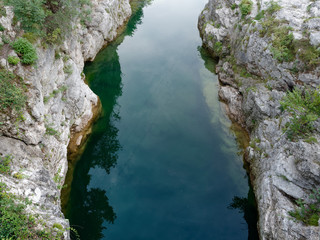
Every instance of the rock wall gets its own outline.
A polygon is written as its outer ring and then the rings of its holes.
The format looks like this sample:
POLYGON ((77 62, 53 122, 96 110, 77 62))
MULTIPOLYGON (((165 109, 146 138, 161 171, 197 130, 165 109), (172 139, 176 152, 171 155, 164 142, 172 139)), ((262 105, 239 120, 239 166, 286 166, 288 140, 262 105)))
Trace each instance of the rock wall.
POLYGON ((303 139, 296 141, 289 141, 284 131, 285 124, 289 121, 289 113, 280 111, 280 101, 286 92, 296 86, 304 86, 315 87, 320 85, 320 69, 319 64, 301 58, 303 49, 299 49, 293 59, 282 61, 277 58, 274 46, 278 34, 269 30, 273 28, 282 27, 288 36, 292 32, 293 42, 298 41, 303 42, 314 51, 319 51, 320 43, 320 1, 298 0, 284 0, 272 2, 268 0, 252 0, 252 8, 248 15, 243 15, 240 8, 242 0, 210 0, 199 17, 199 29, 205 47, 216 57, 220 59, 216 70, 221 84, 219 94, 220 99, 227 104, 227 113, 232 120, 238 122, 249 131, 251 140, 250 145, 247 150, 248 160, 250 164, 250 173, 258 207, 259 216, 258 227, 260 239, 320 239, 319 227, 306 225, 290 216, 288 211, 294 211, 297 207, 296 200, 303 199, 308 202, 313 189, 320 189, 320 135, 319 118, 313 137, 318 141, 310 143, 303 139))
MULTIPOLYGON (((63 185, 68 166, 67 161, 67 147, 72 136, 77 135, 76 144, 80 145, 83 139, 82 130, 87 127, 94 115, 93 109, 98 109, 98 98, 84 82, 84 74, 82 73, 85 61, 92 60, 101 48, 116 37, 118 27, 124 24, 125 20, 131 15, 129 0, 92 0, 92 19, 84 25, 78 23, 73 26, 73 32, 66 39, 61 46, 43 48, 38 41, 37 45, 38 62, 33 66, 24 66, 19 63, 17 66, 9 66, 6 56, 0 56, 0 64, 4 67, 8 68, 23 79, 28 89, 27 93, 28 97, 27 106, 20 119, 7 114, 0 114, 0 152, 3 156, 8 155, 12 156, 11 168, 13 172, 9 175, 0 175, 0 181, 6 183, 11 192, 31 200, 32 204, 27 207, 29 212, 42 218, 49 229, 55 222, 60 224, 68 230, 69 224, 62 214, 60 204, 60 190, 63 185), (17 178, 15 173, 19 173, 21 177, 17 178)), ((13 25, 13 13, 11 7, 5 7, 8 16, 0 18, 0 23, 6 28, 0 35, 7 35, 12 41, 17 34, 13 25)), ((66 230, 64 234, 65 239, 69 239, 69 234, 66 230)), ((9 55, 16 55, 12 50, 8 50, 9 55)))

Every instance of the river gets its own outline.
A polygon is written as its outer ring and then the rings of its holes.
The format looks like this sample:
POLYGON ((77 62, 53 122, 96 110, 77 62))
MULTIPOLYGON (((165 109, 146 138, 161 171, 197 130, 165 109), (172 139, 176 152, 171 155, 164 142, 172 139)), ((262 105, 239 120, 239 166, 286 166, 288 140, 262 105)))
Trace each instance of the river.
POLYGON ((85 149, 74 169, 70 196, 64 211, 72 227, 78 231, 81 240, 107 239, 112 240, 181 240, 257 239, 254 200, 246 171, 243 166, 242 152, 231 129, 231 124, 225 115, 218 100, 218 80, 214 73, 215 63, 201 46, 201 41, 197 27, 197 19, 207 0, 160 0, 148 1, 136 0, 132 3, 135 11, 123 33, 113 42, 100 52, 94 61, 86 64, 85 72, 90 88, 100 97, 103 109, 101 117, 95 124, 85 149))

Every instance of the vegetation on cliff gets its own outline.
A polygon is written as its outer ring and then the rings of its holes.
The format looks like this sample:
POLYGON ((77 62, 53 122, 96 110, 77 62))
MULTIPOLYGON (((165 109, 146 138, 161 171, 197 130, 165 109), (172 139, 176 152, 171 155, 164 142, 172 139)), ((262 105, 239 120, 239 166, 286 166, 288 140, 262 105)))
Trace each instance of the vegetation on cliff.
POLYGON ((315 121, 319 119, 320 115, 320 94, 319 89, 306 89, 302 90, 296 87, 292 92, 288 92, 281 103, 281 107, 289 112, 291 116, 291 121, 286 124, 285 132, 290 140, 296 140, 300 137, 306 138, 310 137, 310 135, 316 128, 314 125, 315 121))
POLYGON ((25 32, 29 32, 44 39, 48 44, 59 43, 69 33, 72 28, 72 21, 79 18, 83 21, 87 19, 90 12, 90 0, 32 0, 26 1, 24 0, 4 0, 4 4, 12 6, 16 20, 20 22, 22 28, 25 32))
MULTIPOLYGON (((26 210, 27 206, 31 203, 28 199, 24 199, 10 192, 7 186, 2 182, 0 182, 0 239, 45 239, 56 240, 60 239, 63 235, 64 230, 59 223, 55 224, 52 229, 47 228, 43 222, 39 219, 37 219, 37 216, 33 216, 26 214, 26 210), (43 226, 39 228, 39 224, 43 226)), ((11 170, 10 165, 12 160, 12 156, 7 155, 5 156, 0 156, 0 173, 6 175, 11 175, 11 170)), ((24 178, 20 174, 14 174, 15 178, 24 178)))

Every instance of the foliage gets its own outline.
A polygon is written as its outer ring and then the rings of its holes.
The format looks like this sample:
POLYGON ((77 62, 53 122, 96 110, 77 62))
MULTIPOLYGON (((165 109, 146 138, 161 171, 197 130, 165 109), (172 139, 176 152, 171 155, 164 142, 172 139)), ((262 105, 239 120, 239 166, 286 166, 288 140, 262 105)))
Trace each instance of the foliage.
POLYGON ((6 14, 7 16, 6 11, 2 2, 1 0, 0 3, 0 18, 2 16, 6 16, 6 14))
MULTIPOLYGON (((271 15, 276 11, 280 10, 281 7, 276 3, 271 2, 269 8, 265 11, 268 13, 268 17, 261 22, 262 29, 260 31, 260 37, 271 37, 271 44, 270 49, 272 53, 274 58, 280 62, 292 62, 297 56, 304 64, 306 70, 311 70, 316 67, 320 64, 320 49, 315 47, 310 44, 308 37, 303 39, 295 40, 292 33, 292 28, 287 26, 283 26, 283 24, 287 24, 287 21, 274 19, 271 15)), ((264 16, 262 10, 256 17, 256 20, 261 20, 264 16)), ((298 72, 298 69, 294 69, 294 71, 298 72)))
POLYGON ((23 34, 22 37, 27 39, 30 43, 35 44, 37 40, 37 35, 31 32, 27 32, 23 34))
POLYGON ((21 23, 23 29, 30 32, 36 32, 36 33, 40 32, 42 26, 44 22, 46 17, 46 13, 43 7, 44 0, 5 0, 6 4, 13 6, 14 12, 14 13, 17 18, 21 23))
POLYGON ((25 211, 28 201, 21 199, 14 195, 8 192, 7 186, 3 183, 0 183, 0 238, 3 239, 57 239, 55 240, 61 239, 62 232, 59 228, 54 235, 54 233, 42 230, 37 230, 37 225, 34 217, 27 215, 25 211))
POLYGON ((68 64, 70 65, 65 65, 63 69, 66 74, 71 75, 73 71, 72 65, 68 64))
POLYGON ((259 20, 258 21, 265 17, 264 14, 265 16, 265 11, 263 10, 261 11, 256 15, 255 20, 259 20))
POLYGON ((307 138, 314 130, 313 123, 320 118, 320 95, 319 88, 315 89, 305 89, 304 91, 297 88, 292 91, 293 92, 289 92, 284 97, 280 103, 283 110, 287 110, 291 115, 291 121, 287 125, 285 130, 289 139, 294 141, 301 137, 307 138))
POLYGON ((315 67, 319 66, 320 62, 320 48, 317 49, 317 48, 311 45, 310 46, 309 40, 305 39, 301 39, 303 40, 297 40, 293 42, 293 44, 295 51, 300 59, 306 64, 306 68, 309 69, 313 69, 311 68, 315 67))
POLYGON ((4 44, 8 44, 10 41, 10 40, 7 36, 3 35, 1 36, 3 37, 1 37, 4 44))
POLYGON ((53 90, 52 93, 51 92, 49 96, 45 96, 43 100, 44 103, 47 103, 51 98, 56 97, 59 92, 63 93, 67 90, 67 86, 64 86, 64 85, 60 87, 56 90, 53 90))
POLYGON ((288 27, 280 27, 275 29, 272 38, 272 45, 271 50, 275 59, 276 59, 280 62, 284 62, 282 61, 288 62, 292 61, 295 57, 294 52, 293 42, 294 38, 292 33, 288 33, 290 32, 290 28, 288 27))
POLYGON ((46 133, 47 135, 58 136, 60 135, 60 133, 49 125, 46 125, 46 133))
POLYGON ((277 2, 271 1, 270 3, 269 1, 269 6, 266 10, 267 13, 271 15, 276 12, 280 10, 281 8, 281 7, 277 2))
POLYGON ((19 82, 18 83, 18 78, 12 73, 8 71, 4 70, 0 70, 0 111, 2 111, 9 108, 18 110, 22 109, 25 105, 26 100, 26 96, 23 90, 23 83, 19 82))
POLYGON ((305 224, 314 226, 318 226, 318 222, 320 215, 320 189, 316 190, 313 190, 313 194, 312 194, 308 197, 312 200, 310 203, 306 203, 306 202, 300 199, 296 201, 296 202, 299 207, 293 211, 289 211, 289 215, 300 221, 304 222, 305 224))
POLYGON ((217 41, 217 43, 216 41, 214 45, 213 49, 214 47, 214 52, 218 55, 220 55, 222 51, 223 45, 221 42, 217 41))
POLYGON ((15 16, 20 23, 23 29, 28 32, 35 33, 39 37, 44 37, 45 41, 50 44, 59 44, 64 38, 68 34, 72 31, 72 24, 69 23, 79 17, 83 22, 88 19, 91 12, 91 4, 89 0, 14 0, 5 0, 6 4, 13 6, 15 16))
POLYGON ((3 174, 10 174, 11 170, 10 168, 10 164, 12 160, 12 156, 8 155, 4 156, 0 156, 0 173, 3 174))
POLYGON ((20 58, 15 56, 8 56, 8 63, 13 65, 17 65, 20 61, 20 58))
POLYGON ((21 62, 28 65, 33 64, 37 59, 37 55, 36 50, 30 42, 25 38, 18 38, 13 42, 12 46, 16 53, 20 56, 21 56, 21 62))
POLYGON ((239 6, 242 16, 243 17, 244 17, 251 13, 253 4, 254 3, 250 0, 242 0, 239 6))
POLYGON ((233 10, 237 8, 238 7, 236 3, 235 3, 231 5, 231 9, 233 10))
POLYGON ((0 23, 0 31, 4 31, 5 30, 4 26, 0 23))

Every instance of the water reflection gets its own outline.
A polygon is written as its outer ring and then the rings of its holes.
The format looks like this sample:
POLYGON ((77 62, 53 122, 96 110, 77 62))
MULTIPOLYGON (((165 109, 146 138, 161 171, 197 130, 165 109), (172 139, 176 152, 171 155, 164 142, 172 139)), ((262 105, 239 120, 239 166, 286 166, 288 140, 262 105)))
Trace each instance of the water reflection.
MULTIPOLYGON (((233 154, 235 147, 235 143, 234 139, 230 137, 230 133, 236 138, 239 151, 238 153, 239 157, 244 155, 244 151, 248 145, 249 141, 249 137, 246 131, 240 126, 236 123, 232 123, 227 119, 225 114, 213 114, 220 111, 221 107, 220 103, 217 98, 218 94, 218 87, 211 87, 211 89, 208 87, 204 89, 204 93, 208 106, 215 112, 211 115, 221 116, 219 119, 213 117, 212 123, 215 124, 220 123, 225 133, 221 135, 222 141, 221 148, 224 153, 233 154), (210 100, 207 96, 208 95, 214 96, 216 98, 210 100), (208 88, 210 91, 208 94, 208 88)), ((238 209, 240 213, 243 213, 243 217, 248 225, 248 240, 255 240, 259 239, 257 229, 257 220, 258 218, 254 193, 253 192, 248 175, 244 176, 248 179, 249 191, 246 197, 233 196, 232 203, 227 207, 230 209, 238 209)), ((202 47, 198 47, 198 51, 202 59, 203 59, 205 68, 211 73, 215 73, 215 69, 217 62, 210 55, 207 50, 202 47)), ((236 173, 231 176, 237 176, 238 169, 230 169, 230 171, 234 171, 236 173)), ((219 85, 217 78, 215 84, 219 85)), ((215 76, 212 74, 211 79, 215 76)), ((239 164, 238 167, 242 167, 239 164)))
POLYGON ((142 6, 150 2, 137 1, 133 7, 137 10, 124 33, 97 56, 95 62, 86 65, 86 74, 92 90, 100 96, 103 108, 103 116, 96 124, 89 142, 75 172, 70 201, 66 212, 72 225, 79 231, 82 239, 152 240, 163 239, 187 240, 200 239, 244 239, 248 232, 243 226, 242 216, 236 211, 229 211, 226 205, 233 195, 246 196, 248 188, 241 159, 236 154, 237 148, 233 137, 220 130, 222 116, 217 94, 217 80, 212 81, 214 69, 212 59, 207 58, 202 61, 198 56, 205 54, 200 47, 198 53, 195 48, 200 45, 195 22, 202 2, 193 0, 158 0, 146 11, 144 25, 135 31, 143 16, 142 6), (134 38, 129 38, 119 47, 125 36, 135 33, 134 38), (227 146, 234 151, 222 151, 222 146, 227 146), (176 33, 170 38, 172 32, 176 33))
POLYGON ((256 207, 257 209, 254 193, 252 188, 251 185, 248 194, 248 195, 245 199, 245 197, 234 196, 232 200, 232 203, 227 207, 230 209, 238 209, 240 213, 243 213, 244 217, 245 220, 248 225, 248 240, 257 240, 259 239, 258 235, 257 226, 257 221, 258 217, 256 207))
MULTIPOLYGON (((143 12, 142 8, 146 5, 151 4, 150 0, 139 1, 132 1, 133 14, 124 31, 118 38, 96 57, 95 63, 87 63, 85 70, 87 79, 91 88, 100 98, 103 108, 102 117, 98 120, 93 129, 93 133, 90 137, 87 144, 86 149, 75 167, 70 196, 65 196, 70 199, 65 207, 64 205, 64 212, 67 218, 70 219, 71 226, 78 231, 81 239, 88 239, 93 240, 102 238, 105 227, 105 223, 113 224, 116 218, 116 214, 112 206, 110 206, 106 191, 99 188, 88 188, 89 184, 91 180, 90 169, 95 168, 103 169, 105 173, 109 174, 111 169, 117 164, 118 154, 122 147, 118 139, 118 134, 119 130, 115 127, 115 123, 120 121, 119 112, 120 107, 117 103, 118 97, 122 95, 122 74, 117 48, 123 41, 126 36, 132 36, 138 25, 142 23, 143 12)), ((75 235, 71 233, 71 237, 76 239, 75 235)))

